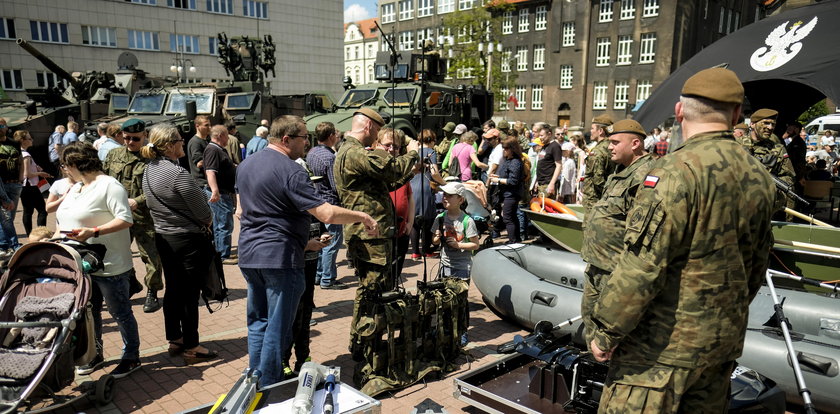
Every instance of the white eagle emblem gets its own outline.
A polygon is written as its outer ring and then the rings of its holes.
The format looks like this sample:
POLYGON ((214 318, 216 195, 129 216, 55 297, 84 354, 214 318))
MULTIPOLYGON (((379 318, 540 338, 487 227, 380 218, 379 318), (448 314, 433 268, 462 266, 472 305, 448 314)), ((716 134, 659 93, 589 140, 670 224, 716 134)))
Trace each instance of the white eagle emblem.
POLYGON ((802 48, 801 41, 809 35, 818 22, 818 18, 814 17, 811 21, 803 25, 801 21, 794 23, 788 31, 787 26, 790 21, 787 21, 777 27, 769 34, 765 40, 766 45, 759 48, 751 55, 750 60, 751 67, 757 71, 765 72, 779 68, 794 58, 802 48))

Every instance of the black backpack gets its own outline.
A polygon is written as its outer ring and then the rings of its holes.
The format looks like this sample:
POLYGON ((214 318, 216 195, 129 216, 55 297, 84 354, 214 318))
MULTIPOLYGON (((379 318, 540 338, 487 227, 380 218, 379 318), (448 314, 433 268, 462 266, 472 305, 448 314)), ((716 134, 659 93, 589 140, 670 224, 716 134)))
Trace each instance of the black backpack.
POLYGON ((447 172, 449 176, 456 177, 460 179, 461 173, 460 161, 454 153, 454 146, 453 148, 453 152, 450 157, 450 161, 447 172))

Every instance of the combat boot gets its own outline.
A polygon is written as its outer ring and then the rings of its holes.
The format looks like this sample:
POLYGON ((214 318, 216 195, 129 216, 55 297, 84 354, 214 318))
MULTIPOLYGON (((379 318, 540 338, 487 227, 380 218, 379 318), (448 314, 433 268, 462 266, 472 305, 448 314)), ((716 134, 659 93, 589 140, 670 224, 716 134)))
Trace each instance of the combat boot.
POLYGON ((148 289, 143 309, 144 313, 153 313, 161 308, 161 304, 157 296, 157 291, 150 289, 148 289))

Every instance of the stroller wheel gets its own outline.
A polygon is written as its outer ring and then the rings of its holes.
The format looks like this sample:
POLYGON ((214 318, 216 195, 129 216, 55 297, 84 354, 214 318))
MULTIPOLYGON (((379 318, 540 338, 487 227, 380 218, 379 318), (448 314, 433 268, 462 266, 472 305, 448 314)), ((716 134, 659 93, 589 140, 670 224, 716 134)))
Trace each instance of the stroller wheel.
POLYGON ((114 390, 115 380, 113 376, 109 374, 106 374, 96 381, 95 388, 95 400, 96 404, 102 406, 111 403, 114 397, 114 390))

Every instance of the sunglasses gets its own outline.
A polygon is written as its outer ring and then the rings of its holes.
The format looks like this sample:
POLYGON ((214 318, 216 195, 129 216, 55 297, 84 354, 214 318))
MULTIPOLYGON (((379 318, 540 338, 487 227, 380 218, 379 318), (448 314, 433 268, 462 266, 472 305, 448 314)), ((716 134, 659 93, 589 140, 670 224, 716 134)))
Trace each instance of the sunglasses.
POLYGON ((126 140, 133 142, 137 142, 142 141, 143 138, 139 137, 125 137, 126 140))

